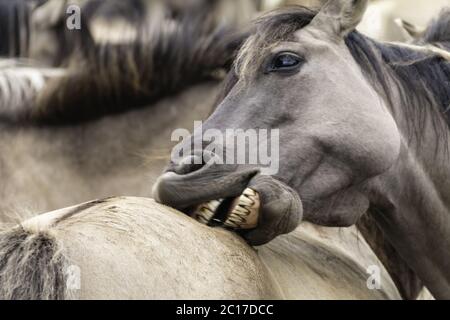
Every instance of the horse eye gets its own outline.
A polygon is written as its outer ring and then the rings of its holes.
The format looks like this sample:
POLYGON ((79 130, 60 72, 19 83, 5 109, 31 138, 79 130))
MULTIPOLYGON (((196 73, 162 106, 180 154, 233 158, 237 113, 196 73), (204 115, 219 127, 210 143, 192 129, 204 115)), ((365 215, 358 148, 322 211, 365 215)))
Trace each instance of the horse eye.
POLYGON ((297 70, 301 65, 303 61, 298 55, 291 53, 282 53, 278 55, 272 60, 272 61, 269 67, 269 72, 281 72, 285 71, 290 72, 297 70))

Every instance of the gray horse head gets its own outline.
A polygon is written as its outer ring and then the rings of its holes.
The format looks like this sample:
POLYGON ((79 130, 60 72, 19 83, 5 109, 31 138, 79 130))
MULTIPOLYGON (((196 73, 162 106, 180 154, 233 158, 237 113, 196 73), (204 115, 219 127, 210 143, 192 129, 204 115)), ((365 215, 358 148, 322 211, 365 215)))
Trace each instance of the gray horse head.
MULTIPOLYGON (((401 140, 398 128, 386 105, 364 75, 346 44, 346 38, 356 28, 362 17, 368 1, 359 0, 334 0, 327 3, 317 14, 300 7, 292 7, 269 13, 257 21, 256 31, 242 48, 235 63, 235 74, 230 76, 229 90, 216 110, 203 126, 202 133, 213 130, 227 135, 227 130, 242 131, 253 129, 279 130, 277 141, 269 137, 265 143, 277 146, 277 172, 265 175, 260 164, 250 163, 246 164, 212 163, 205 161, 205 153, 212 153, 205 142, 180 161, 173 161, 155 187, 155 199, 182 210, 211 200, 238 197, 248 188, 258 192, 261 204, 259 223, 257 229, 242 231, 242 235, 252 244, 263 244, 277 236, 294 230, 302 219, 325 226, 347 226, 355 224, 368 209, 370 202, 365 192, 365 182, 389 170, 399 156, 401 140), (196 163, 190 161, 201 159, 203 153, 203 161, 196 163)), ((192 144, 191 138, 180 145, 192 144)), ((233 151, 226 146, 226 154, 233 151)), ((245 145, 252 146, 247 139, 245 145)))

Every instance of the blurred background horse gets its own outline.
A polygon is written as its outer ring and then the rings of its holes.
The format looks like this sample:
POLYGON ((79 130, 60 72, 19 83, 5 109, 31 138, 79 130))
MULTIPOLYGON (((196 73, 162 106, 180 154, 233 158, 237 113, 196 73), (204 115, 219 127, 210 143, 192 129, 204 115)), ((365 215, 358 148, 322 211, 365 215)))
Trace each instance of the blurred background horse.
POLYGON ((94 42, 89 30, 82 30, 88 47, 78 44, 72 53, 65 55, 69 62, 57 69, 46 67, 32 67, 34 59, 6 64, 0 71, 2 94, 0 131, 1 195, 0 213, 11 212, 17 206, 28 208, 34 212, 44 212, 91 199, 117 194, 149 196, 152 183, 160 172, 170 153, 170 133, 178 127, 191 128, 195 119, 206 117, 212 110, 215 98, 220 90, 220 80, 229 67, 241 36, 232 34, 235 26, 210 22, 211 11, 186 10, 178 15, 177 26, 156 8, 148 18, 137 22, 138 39, 124 43, 94 42))
MULTIPOLYGON (((115 195, 150 196, 152 185, 168 161, 172 144, 169 140, 173 130, 177 128, 191 128, 195 120, 205 119, 213 110, 222 89, 222 79, 229 69, 235 53, 247 32, 245 25, 264 10, 294 2, 318 8, 324 1, 282 1, 222 0, 161 1, 153 0, 119 1, 1 0, 0 6, 0 54, 8 59, 0 67, 1 102, 0 107, 0 221, 11 223, 26 211, 33 215, 91 200, 115 195), (66 30, 67 6, 74 2, 83 10, 82 30, 66 30)), ((409 23, 425 26, 433 13, 440 9, 443 3, 428 3, 427 9, 405 16, 407 6, 383 6, 381 1, 374 1, 371 6, 383 8, 379 23, 400 30, 393 20, 397 18, 407 19, 409 23)), ((404 298, 415 298, 421 287, 414 275, 386 248, 373 245, 379 256, 389 255, 382 262, 393 264, 389 269, 404 298)), ((404 33, 401 29, 397 36, 390 28, 371 28, 375 25, 369 22, 364 32, 382 40, 404 40, 404 33)))

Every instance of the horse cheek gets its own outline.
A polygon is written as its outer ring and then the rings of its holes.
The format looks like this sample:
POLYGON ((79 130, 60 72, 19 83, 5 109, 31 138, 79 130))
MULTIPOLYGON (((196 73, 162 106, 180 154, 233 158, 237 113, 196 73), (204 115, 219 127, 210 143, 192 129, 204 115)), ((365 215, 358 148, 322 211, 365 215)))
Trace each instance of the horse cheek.
POLYGON ((316 207, 305 210, 305 215, 305 220, 315 224, 327 227, 349 227, 355 225, 364 214, 368 211, 370 204, 369 200, 365 195, 354 189, 347 189, 349 190, 342 191, 318 203, 316 207), (309 210, 310 215, 306 214, 309 210))

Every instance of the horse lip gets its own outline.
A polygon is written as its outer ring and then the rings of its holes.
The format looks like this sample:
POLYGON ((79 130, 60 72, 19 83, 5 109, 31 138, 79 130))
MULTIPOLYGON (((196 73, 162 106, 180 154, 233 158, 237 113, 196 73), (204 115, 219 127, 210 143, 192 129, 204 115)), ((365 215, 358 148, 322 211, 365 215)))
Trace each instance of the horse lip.
MULTIPOLYGON (((199 197, 199 201, 195 203, 197 205, 203 202, 221 198, 235 197, 242 193, 248 185, 248 184, 253 177, 260 173, 259 169, 254 169, 250 170, 246 170, 241 172, 233 172, 225 174, 221 177, 215 179, 223 179, 232 178, 228 182, 223 180, 222 188, 217 190, 217 194, 206 192, 209 195, 205 197, 199 197), (228 192, 233 189, 237 192, 228 192)), ((204 174, 208 175, 208 171, 204 172, 201 170, 184 175, 168 170, 159 177, 153 187, 152 192, 154 200, 159 203, 165 204, 165 198, 167 197, 162 196, 162 192, 169 190, 177 185, 177 184, 185 182, 188 184, 196 180, 194 179, 204 174)), ((193 185, 193 191, 195 194, 195 188, 193 185)), ((202 193, 205 195, 205 188, 202 193)), ((199 190, 200 194, 203 191, 199 190)), ((194 204, 192 202, 189 206, 194 204)), ((197 198, 195 195, 193 198, 197 198)))
POLYGON ((160 186, 163 181, 171 178, 174 177, 179 176, 173 171, 166 171, 164 174, 159 177, 153 186, 152 191, 152 195, 155 201, 159 203, 162 203, 161 198, 159 192, 160 186))

